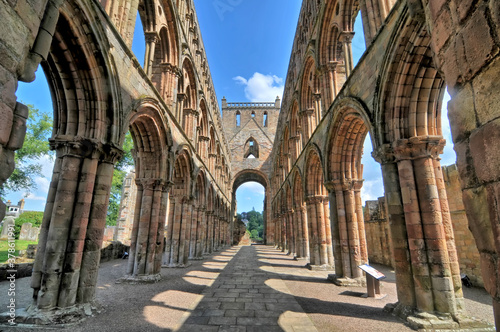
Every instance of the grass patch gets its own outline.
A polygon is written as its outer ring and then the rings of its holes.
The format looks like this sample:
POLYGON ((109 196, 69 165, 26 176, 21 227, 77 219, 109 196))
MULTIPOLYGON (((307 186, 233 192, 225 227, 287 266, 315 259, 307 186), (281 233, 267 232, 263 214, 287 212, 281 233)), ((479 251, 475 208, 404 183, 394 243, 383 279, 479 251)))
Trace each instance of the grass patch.
MULTIPOLYGON (((6 240, 1 240, 0 243, 0 264, 2 264, 6 262, 8 258, 8 250, 9 248, 8 243, 10 243, 6 240)), ((16 257, 18 255, 20 250, 26 250, 29 244, 37 244, 37 242, 36 241, 16 240, 15 241, 15 249, 16 249, 15 253, 16 257)))

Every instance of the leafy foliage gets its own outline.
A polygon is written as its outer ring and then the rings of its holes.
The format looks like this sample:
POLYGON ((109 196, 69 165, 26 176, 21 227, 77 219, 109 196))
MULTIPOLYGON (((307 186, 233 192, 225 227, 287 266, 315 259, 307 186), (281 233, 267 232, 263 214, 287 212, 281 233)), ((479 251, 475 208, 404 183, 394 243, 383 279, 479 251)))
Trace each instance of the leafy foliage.
POLYGON ((236 215, 239 220, 248 220, 247 230, 250 234, 250 237, 252 240, 261 241, 263 236, 264 228, 263 215, 259 212, 253 210, 248 212, 244 212, 236 215))
POLYGON ((131 151, 133 148, 133 141, 130 133, 127 133, 124 142, 123 146, 124 154, 123 158, 117 163, 114 170, 108 210, 107 212, 106 225, 111 226, 116 225, 119 214, 121 195, 123 187, 123 183, 128 172, 131 167, 133 167, 134 163, 133 157, 131 151))
POLYGON ((42 222, 43 218, 43 212, 39 211, 28 211, 23 213, 19 216, 19 217, 15 219, 14 231, 15 235, 15 239, 19 239, 21 228, 24 223, 31 223, 33 227, 41 227, 42 222))
POLYGON ((52 133, 53 120, 49 113, 38 110, 32 105, 28 105, 29 113, 29 117, 27 120, 27 129, 23 147, 16 152, 15 158, 16 168, 13 173, 0 189, 0 196, 4 196, 9 192, 23 190, 28 194, 38 188, 35 181, 36 177, 43 177, 42 170, 42 165, 39 161, 42 157, 47 156, 53 157, 53 153, 50 149, 48 140, 52 133))

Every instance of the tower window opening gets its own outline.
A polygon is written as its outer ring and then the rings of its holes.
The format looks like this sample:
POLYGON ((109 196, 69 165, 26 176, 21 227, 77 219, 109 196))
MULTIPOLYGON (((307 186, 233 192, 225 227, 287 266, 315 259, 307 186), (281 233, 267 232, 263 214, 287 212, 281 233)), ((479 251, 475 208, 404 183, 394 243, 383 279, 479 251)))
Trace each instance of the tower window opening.
POLYGON ((238 126, 239 128, 241 121, 241 116, 239 110, 236 114, 236 126, 238 126))
POLYGON ((255 117, 255 113, 256 112, 252 111, 251 116, 253 119, 255 117))
POLYGON ((264 112, 263 119, 263 126, 266 127, 267 127, 268 117, 268 116, 267 112, 264 112))

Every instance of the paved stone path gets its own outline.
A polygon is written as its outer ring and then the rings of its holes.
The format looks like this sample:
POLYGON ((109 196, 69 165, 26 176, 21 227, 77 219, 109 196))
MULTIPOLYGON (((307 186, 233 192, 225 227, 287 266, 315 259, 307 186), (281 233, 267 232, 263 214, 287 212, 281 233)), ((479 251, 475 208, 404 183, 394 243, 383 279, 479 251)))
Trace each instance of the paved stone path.
POLYGON ((224 251, 219 257, 226 257, 229 262, 212 285, 203 292, 203 298, 185 321, 180 331, 294 331, 317 331, 312 322, 302 309, 283 281, 270 265, 262 269, 266 259, 269 248, 262 246, 245 246, 224 251))

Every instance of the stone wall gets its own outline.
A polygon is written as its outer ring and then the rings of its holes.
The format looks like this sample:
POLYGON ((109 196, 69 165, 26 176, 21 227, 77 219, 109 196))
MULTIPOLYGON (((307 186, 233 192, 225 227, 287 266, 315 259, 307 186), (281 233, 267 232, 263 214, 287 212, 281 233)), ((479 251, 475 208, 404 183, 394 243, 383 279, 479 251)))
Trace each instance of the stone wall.
POLYGON ((455 240, 461 273, 467 274, 474 285, 484 286, 483 279, 481 274, 480 257, 474 237, 469 229, 469 225, 462 198, 458 169, 456 165, 443 167, 443 177, 446 185, 446 189, 455 238, 455 240))
MULTIPOLYGON (((444 179, 455 238, 455 240, 460 268, 460 272, 467 275, 471 280, 474 286, 484 286, 483 279, 481 275, 480 256, 473 236, 468 227, 468 221, 465 212, 460 187, 459 175, 456 165, 442 167, 444 179)), ((394 267, 392 244, 392 238, 390 235, 390 229, 386 211, 385 198, 381 197, 376 201, 365 201, 364 213, 365 226, 369 258, 370 262, 377 263, 394 267)))
POLYGON ((369 201, 365 201, 364 216, 366 236, 369 258, 370 262, 381 264, 389 266, 394 266, 393 258, 392 243, 389 224, 386 213, 385 197, 381 197, 377 200, 369 201))

